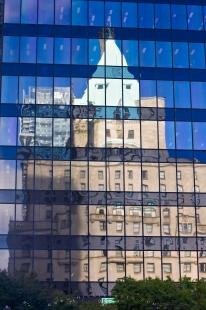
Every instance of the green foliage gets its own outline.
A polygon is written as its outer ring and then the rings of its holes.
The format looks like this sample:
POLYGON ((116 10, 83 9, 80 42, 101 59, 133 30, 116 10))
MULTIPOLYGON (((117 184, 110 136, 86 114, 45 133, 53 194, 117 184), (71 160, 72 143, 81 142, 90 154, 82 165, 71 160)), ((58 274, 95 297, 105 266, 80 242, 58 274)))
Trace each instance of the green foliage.
POLYGON ((145 310, 155 309, 164 310, 185 310, 189 309, 196 310, 206 310, 206 284, 203 280, 196 283, 192 282, 187 278, 183 278, 180 283, 175 283, 169 277, 166 281, 162 281, 159 279, 148 279, 140 281, 137 281, 131 278, 126 278, 122 281, 118 281, 115 286, 112 292, 113 296, 117 302, 117 309, 135 309, 145 310))

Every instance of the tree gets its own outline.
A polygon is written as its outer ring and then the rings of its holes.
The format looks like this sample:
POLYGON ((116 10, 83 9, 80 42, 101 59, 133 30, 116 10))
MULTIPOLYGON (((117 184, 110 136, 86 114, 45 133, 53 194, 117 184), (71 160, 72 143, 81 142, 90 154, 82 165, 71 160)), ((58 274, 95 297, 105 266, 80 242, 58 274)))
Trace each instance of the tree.
POLYGON ((148 279, 140 281, 137 281, 131 278, 126 278, 122 281, 117 281, 117 282, 112 292, 113 296, 117 302, 118 309, 139 309, 144 310, 157 309, 162 310, 166 309, 171 310, 184 310, 188 309, 197 310, 197 309, 201 310, 206 309, 206 284, 204 281, 194 282, 187 278, 183 278, 179 283, 174 282, 169 277, 167 280, 163 281, 157 278, 155 279, 148 279))

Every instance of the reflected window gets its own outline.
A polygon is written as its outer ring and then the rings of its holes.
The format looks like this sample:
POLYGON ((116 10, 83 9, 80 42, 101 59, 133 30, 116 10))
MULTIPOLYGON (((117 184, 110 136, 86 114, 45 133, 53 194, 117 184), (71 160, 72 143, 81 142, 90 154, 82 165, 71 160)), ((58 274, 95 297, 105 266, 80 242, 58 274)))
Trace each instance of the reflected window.
POLYGON ((154 28, 154 6, 153 4, 141 3, 138 5, 139 21, 139 27, 142 28, 154 28))
POLYGON ((35 104, 36 97, 35 93, 36 95, 35 77, 21 76, 23 77, 19 77, 19 103, 22 104, 35 104))
POLYGON ((89 1, 89 25, 92 26, 103 26, 104 24, 104 15, 102 13, 104 10, 104 3, 101 1, 89 1))
POLYGON ((86 25, 87 23, 87 6, 88 2, 87 1, 79 0, 72 0, 72 24, 75 25, 86 25))
POLYGON ((55 0, 55 24, 62 25, 69 25, 71 22, 71 17, 70 19, 71 13, 70 15, 71 9, 71 0, 55 0))
POLYGON ((37 82, 36 99, 36 103, 39 104, 52 104, 53 102, 53 79, 49 77, 37 77, 37 82))
POLYGON ((19 60, 19 37, 5 36, 3 39, 3 61, 6 62, 18 62, 19 60))
POLYGON ((64 78, 56 77, 58 78, 54 78, 54 104, 59 105, 69 105, 70 103, 70 79, 68 78, 64 78))
POLYGON ((187 43, 175 42, 173 44, 173 63, 174 67, 179 68, 187 68, 189 66, 188 53, 188 45, 187 43))
POLYGON ((156 58, 157 66, 162 67, 172 67, 172 60, 171 43, 169 42, 156 42, 156 58))
POLYGON ((53 38, 45 37, 39 37, 38 39, 37 56, 37 62, 40 63, 53 63, 53 38))
POLYGON ((171 81, 157 81, 157 89, 158 105, 159 107, 163 107, 167 108, 172 107, 174 106, 173 91, 173 82, 171 81), (162 98, 163 100, 163 101, 161 100, 162 98))
POLYGON ((27 63, 35 63, 36 61, 36 38, 34 37, 21 37, 20 46, 20 62, 27 63))
POLYGON ((120 27, 121 25, 121 19, 120 2, 107 2, 106 0, 105 5, 105 26, 112 27, 120 27))
POLYGON ((203 43, 189 43, 189 49, 190 63, 190 67, 193 68, 198 68, 202 69, 205 68, 205 48, 203 43))
POLYGON ((37 20, 37 0, 22 0, 21 5, 21 23, 30 24, 36 24, 37 20))
POLYGON ((72 63, 75 64, 87 64, 87 40, 85 39, 72 39, 72 63))
POLYGON ((47 0, 41 1, 43 0, 38 0, 38 23, 41 24, 53 24, 54 22, 54 0, 47 0))
POLYGON ((195 108, 206 108, 206 99, 205 101, 206 95, 206 83, 204 82, 191 82, 191 93, 192 107, 195 108))
POLYGON ((189 82, 185 82, 177 81, 179 82, 174 82, 174 93, 175 107, 178 108, 190 108, 190 87, 189 82))
POLYGON ((68 38, 55 38, 55 55, 54 60, 56 64, 69 64, 70 62, 70 39, 68 38))
POLYGON ((137 19, 138 21, 137 14, 137 4, 135 3, 131 3, 127 2, 127 3, 122 2, 122 27, 137 27, 137 19))
POLYGON ((176 145, 177 149, 192 149, 192 132, 191 123, 189 122, 176 122, 176 145))
POLYGON ((193 125, 193 136, 194 142, 193 140, 194 145, 194 149, 201 150, 205 150, 206 148, 206 123, 203 122, 203 123, 194 122, 193 125))
POLYGON ((170 5, 168 4, 155 4, 155 28, 163 29, 167 29, 170 28, 170 5))
MULTIPOLYGON (((104 52, 104 40, 102 39, 100 44, 99 40, 95 39, 90 39, 89 42, 89 64, 92 65, 96 65, 99 61, 101 57, 104 57, 102 53, 104 52)), ((104 64, 104 59, 103 62, 104 64)))
POLYGON ((203 15, 202 8, 201 6, 189 5, 187 7, 187 15, 188 25, 188 29, 195 30, 203 30, 203 15))
POLYGON ((0 145, 5 145, 7 146, 16 145, 16 141, 17 137, 16 138, 17 130, 17 118, 11 117, 1 117, 0 120, 0 145))
POLYGON ((2 77, 1 94, 1 102, 4 103, 11 103, 13 104, 18 103, 18 77, 14 76, 4 76, 2 77), (12 88, 12 92, 11 90, 12 88))
POLYGON ((138 66, 138 53, 139 55, 138 48, 138 41, 132 40, 123 40, 122 43, 122 53, 126 59, 128 66, 138 66))
POLYGON ((171 7, 171 18, 172 28, 175 29, 187 29, 187 23, 186 10, 186 6, 184 5, 172 4, 171 7))
POLYGON ((20 20, 20 5, 21 1, 19 0, 5 0, 4 13, 4 22, 7 23, 18 23, 20 20))
POLYGON ((155 46, 153 41, 140 41, 139 50, 140 48, 140 64, 141 66, 150 67, 154 67, 155 65, 155 46))

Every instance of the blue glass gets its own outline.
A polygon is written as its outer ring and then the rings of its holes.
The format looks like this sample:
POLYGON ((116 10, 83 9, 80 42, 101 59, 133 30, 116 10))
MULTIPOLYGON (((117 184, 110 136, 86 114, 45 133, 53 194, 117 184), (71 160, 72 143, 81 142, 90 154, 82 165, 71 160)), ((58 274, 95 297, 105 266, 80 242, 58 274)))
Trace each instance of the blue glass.
POLYGON ((138 48, 138 41, 132 40, 123 40, 122 43, 122 53, 126 59, 128 66, 138 66, 138 58, 139 60, 138 53, 139 55, 138 48))
POLYGON ((204 69, 205 67, 205 47, 203 43, 189 43, 189 47, 190 63, 190 67, 193 68, 197 68, 204 69))
POLYGON ((153 41, 140 41, 139 47, 140 53, 140 64, 141 66, 150 67, 154 67, 155 65, 155 45, 153 41))
POLYGON ((191 82, 191 93, 192 107, 195 108, 205 109, 206 107, 206 82, 191 82))
POLYGON ((70 79, 68 78, 55 77, 54 80, 54 104, 59 105, 69 105, 70 103, 70 95, 71 97, 70 90, 70 79))
POLYGON ((121 17, 120 2, 113 2, 107 1, 109 2, 105 2, 105 26, 112 27, 117 27, 121 26, 121 17))
POLYGON ((159 98, 163 98, 165 105, 164 103, 165 108, 170 108, 174 106, 173 91, 173 82, 171 81, 157 81, 157 94, 158 100, 159 102, 159 98))
POLYGON ((91 65, 95 65, 99 62, 100 58, 104 51, 104 40, 102 40, 101 44, 102 42, 101 48, 100 45, 99 40, 95 39, 90 39, 89 42, 89 64, 91 65))
POLYGON ((37 77, 37 81, 36 98, 36 104, 53 104, 53 78, 49 77, 37 77))
POLYGON ((5 0, 4 11, 4 22, 7 23, 18 23, 20 20, 20 5, 21 1, 19 0, 5 0))
POLYGON ((18 62, 19 60, 19 37, 5 36, 3 39, 3 61, 6 62, 18 62))
POLYGON ((201 6, 189 5, 187 6, 188 24, 188 29, 195 30, 203 30, 204 25, 203 22, 203 15, 202 8, 201 6))
POLYGON ((37 0, 22 0, 21 5, 21 23, 30 24, 36 24, 37 22, 37 0))
POLYGON ((166 147, 169 149, 175 149, 175 135, 174 122, 170 121, 167 121, 166 124, 166 147))
POLYGON ((71 24, 71 0, 55 0, 55 24, 62 25, 67 25, 71 24))
POLYGON ((139 21, 139 27, 142 28, 154 28, 154 5, 152 4, 143 3, 139 3, 138 7, 139 21))
POLYGON ((169 29, 170 27, 170 5, 168 4, 155 4, 155 28, 164 29, 169 29))
POLYGON ((174 95, 175 107, 178 108, 190 108, 191 104, 190 103, 190 86, 189 82, 180 81, 176 81, 175 83, 174 81, 174 95))
POLYGON ((104 11, 104 2, 100 1, 89 1, 89 25, 92 26, 103 26, 104 24, 104 16, 102 12, 104 11))
POLYGON ((192 149, 192 127, 190 122, 176 122, 176 148, 179 149, 192 149))
POLYGON ((21 37, 20 46, 20 62, 27 63, 35 63, 36 61, 36 37, 21 37))
POLYGON ((36 98, 36 92, 35 77, 24 76, 20 76, 19 79, 19 103, 22 104, 35 104, 36 98))
POLYGON ((4 103, 18 103, 18 77, 14 76, 4 76, 2 77, 1 94, 1 102, 4 103))
POLYGON ((53 24, 54 22, 54 0, 47 0, 41 1, 43 0, 38 0, 38 23, 41 24, 53 24))
POLYGON ((70 48, 71 43, 69 38, 55 38, 55 57, 54 62, 57 64, 69 64, 70 62, 70 48))
POLYGON ((87 1, 79 0, 72 0, 72 24, 75 25, 87 25, 87 7, 88 3, 87 1))
POLYGON ((16 137, 17 131, 17 118, 11 117, 1 117, 0 120, 0 133, 1 131, 0 140, 0 145, 5 145, 7 146, 16 145, 16 143, 17 135, 16 137))
POLYGON ((206 148, 206 134, 205 136, 206 130, 206 124, 205 122, 199 123, 201 122, 193 122, 193 139, 194 149, 199 150, 205 150, 206 148))
POLYGON ((156 82, 152 80, 140 80, 140 94, 141 98, 144 97, 142 98, 151 97, 156 97, 156 82))
POLYGON ((72 39, 72 63, 75 64, 87 64, 87 40, 85 39, 72 39))
POLYGON ((137 22, 138 18, 137 17, 137 4, 135 3, 126 3, 122 2, 122 27, 137 27, 138 23, 137 22))
POLYGON ((172 4, 171 7, 171 18, 172 28, 175 29, 187 29, 187 23, 186 10, 186 6, 184 5, 172 4))
POLYGON ((45 37, 39 37, 38 39, 37 56, 37 62, 40 63, 53 63, 53 38, 45 37))
POLYGON ((172 67, 172 52, 171 43, 169 42, 156 42, 156 65, 160 67, 172 67))
POLYGON ((174 42, 173 45, 173 63, 174 67, 179 68, 185 68, 189 67, 188 50, 188 45, 187 43, 179 42, 174 42))

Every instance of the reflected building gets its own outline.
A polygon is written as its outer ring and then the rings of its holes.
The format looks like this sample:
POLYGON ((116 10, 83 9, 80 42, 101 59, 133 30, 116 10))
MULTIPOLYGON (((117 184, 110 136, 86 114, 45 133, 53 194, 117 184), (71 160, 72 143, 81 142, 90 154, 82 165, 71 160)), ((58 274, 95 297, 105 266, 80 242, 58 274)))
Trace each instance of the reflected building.
POLYGON ((10 24, 4 31, 3 60, 5 64, 1 84, 0 129, 3 133, 0 137, 0 193, 0 232, 2 240, 0 252, 0 267, 12 273, 19 271, 26 273, 35 272, 44 285, 52 285, 75 295, 86 296, 109 296, 116 280, 129 276, 138 280, 158 277, 165 280, 168 276, 177 281, 186 276, 193 280, 206 279, 206 194, 205 125, 205 103, 206 85, 202 76, 204 67, 199 33, 204 33, 199 11, 204 5, 122 2, 118 20, 120 2, 105 2, 105 7, 99 10, 103 1, 72 1, 72 26, 78 26, 79 34, 77 39, 77 28, 69 39, 70 26, 68 19, 69 1, 55 1, 55 13, 49 5, 42 16, 43 4, 38 3, 38 29, 29 5, 35 0, 21 0, 21 20, 17 17, 18 8, 13 0, 5 0, 5 22, 10 24), (28 26, 27 31, 17 38, 14 27, 20 22, 28 26), (89 6, 88 27, 83 23, 85 6, 89 6), (185 42, 175 42, 175 36, 180 29, 185 42), (101 16, 97 14, 103 10, 105 15, 105 24, 101 25, 101 16), (136 28, 140 31, 142 39, 137 39, 136 28), (188 13, 184 26, 183 18, 177 18, 188 13), (16 62, 20 62, 22 71, 18 71, 16 62), (44 37, 37 37, 44 29, 44 37), (134 18, 135 7, 139 15, 134 18), (166 18, 166 12, 171 12, 171 16, 166 18), (189 39, 188 30, 193 30, 189 39), (20 54, 15 54, 18 45, 20 54), (55 16, 55 27, 51 16, 55 16), (169 29, 167 33, 158 29, 169 29), (162 40, 155 41, 158 35, 162 40), (171 25, 165 24, 170 19, 171 25), (184 55, 188 49, 190 54, 184 55))

